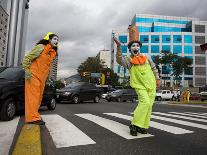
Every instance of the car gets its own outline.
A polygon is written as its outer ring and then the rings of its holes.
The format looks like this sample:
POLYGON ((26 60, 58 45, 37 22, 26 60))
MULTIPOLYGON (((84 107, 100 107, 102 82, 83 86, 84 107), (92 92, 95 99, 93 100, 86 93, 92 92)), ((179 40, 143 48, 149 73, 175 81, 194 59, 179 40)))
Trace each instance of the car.
POLYGON ((174 96, 174 94, 169 90, 160 90, 156 92, 156 98, 155 99, 159 101, 164 100, 171 100, 175 101, 176 100, 176 96, 174 96))
MULTIPOLYGON (((12 120, 17 113, 24 110, 24 102, 25 78, 25 74, 24 70, 20 67, 0 67, 0 119, 4 121, 7 121, 12 120)), ((49 110, 54 110, 56 107, 56 90, 55 85, 51 81, 47 81, 46 83, 41 106, 47 106, 49 110)))
POLYGON ((189 99, 192 100, 201 100, 201 96, 200 93, 194 92, 192 92, 189 99))
POLYGON ((110 89, 109 89, 105 92, 103 93, 101 97, 104 99, 106 99, 108 94, 111 93, 111 92, 117 90, 113 88, 112 88, 110 89))
POLYGON ((112 91, 112 92, 108 94, 106 98, 108 102, 113 101, 121 102, 124 101, 124 102, 129 101, 136 102, 136 101, 138 98, 136 92, 135 93, 134 89, 119 89, 115 91, 112 91))
POLYGON ((203 92, 200 93, 201 99, 201 101, 207 100, 207 91, 203 92))
POLYGON ((61 89, 57 91, 57 96, 58 102, 67 101, 71 101, 76 104, 84 101, 88 101, 92 100, 96 103, 98 103, 100 99, 103 92, 100 88, 96 87, 94 84, 85 82, 75 82, 77 83, 72 83, 68 85, 64 88, 61 89))

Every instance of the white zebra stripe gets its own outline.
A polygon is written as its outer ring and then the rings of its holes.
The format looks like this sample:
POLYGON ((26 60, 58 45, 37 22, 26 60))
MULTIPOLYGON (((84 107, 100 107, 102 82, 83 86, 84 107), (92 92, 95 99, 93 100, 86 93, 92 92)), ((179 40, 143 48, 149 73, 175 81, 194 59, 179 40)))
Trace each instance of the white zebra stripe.
POLYGON ((182 115, 186 116, 190 116, 200 118, 207 118, 206 116, 202 116, 194 114, 189 114, 183 113, 173 112, 169 112, 169 113, 182 115))
POLYGON ((159 112, 152 112, 153 114, 157 114, 167 116, 173 117, 186 119, 191 120, 203 122, 207 122, 207 120, 197 118, 182 116, 176 115, 163 113, 159 112))
POLYGON ((95 115, 89 114, 75 114, 78 116, 82 118, 86 119, 95 123, 105 128, 122 137, 126 139, 134 139, 148 137, 154 136, 150 134, 138 134, 138 136, 131 136, 129 133, 129 127, 120 123, 119 123, 115 121, 100 117, 95 115))
POLYGON ((19 120, 20 117, 17 117, 13 119, 14 120, 4 122, 0 122, 0 155, 5 155, 9 154, 9 151, 15 134, 16 130, 19 120))
POLYGON ((186 112, 184 113, 191 114, 199 115, 203 116, 207 116, 207 113, 196 113, 190 112, 186 112))
MULTIPOLYGON (((188 130, 172 126, 159 123, 158 122, 150 121, 150 127, 151 127, 161 130, 171 133, 176 134, 180 134, 193 133, 193 131, 188 130)), ((132 118, 131 116, 115 113, 104 113, 104 114, 116 117, 127 120, 131 120, 132 118)))
POLYGON ((89 137, 85 134, 79 129, 67 120, 64 118, 58 115, 42 115, 43 120, 46 122, 46 126, 48 129, 57 148, 67 147, 81 145, 95 144, 97 142, 95 142, 89 137))

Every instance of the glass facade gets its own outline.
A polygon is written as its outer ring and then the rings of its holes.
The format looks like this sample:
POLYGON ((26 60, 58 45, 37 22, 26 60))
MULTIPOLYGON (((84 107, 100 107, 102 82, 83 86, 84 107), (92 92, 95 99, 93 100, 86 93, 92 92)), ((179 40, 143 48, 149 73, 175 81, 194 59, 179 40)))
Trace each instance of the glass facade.
POLYGON ((123 45, 124 46, 121 46, 122 53, 127 53, 127 46, 123 45))
POLYGON ((159 46, 160 45, 152 45, 151 48, 151 53, 160 53, 159 46))
POLYGON ((159 35, 152 35, 151 38, 151 43, 159 43, 159 35))
POLYGON ((119 41, 123 43, 127 43, 127 36, 119 36, 119 41))
POLYGON ((173 48, 173 53, 176 54, 181 54, 182 52, 182 46, 180 45, 174 45, 173 48))
POLYGON ((182 43, 182 36, 180 35, 174 35, 173 38, 173 43, 182 43))
POLYGON ((140 35, 140 41, 143 43, 148 43, 149 41, 149 36, 147 35, 140 35))
POLYGON ((167 51, 171 52, 171 48, 170 45, 163 45, 162 47, 162 51, 167 51))
POLYGON ((193 51, 192 46, 184 46, 184 54, 193 54, 193 51))
POLYGON ((162 23, 167 23, 182 24, 187 24, 188 22, 189 21, 181 20, 177 20, 163 19, 149 18, 143 18, 137 17, 136 20, 136 22, 147 23, 159 22, 162 23))
POLYGON ((184 35, 184 43, 192 43, 192 36, 190 35, 184 35))
POLYGON ((148 53, 148 46, 144 45, 143 45, 140 50, 142 54, 143 53, 148 53))
POLYGON ((170 43, 171 39, 170 35, 162 35, 162 43, 170 43))

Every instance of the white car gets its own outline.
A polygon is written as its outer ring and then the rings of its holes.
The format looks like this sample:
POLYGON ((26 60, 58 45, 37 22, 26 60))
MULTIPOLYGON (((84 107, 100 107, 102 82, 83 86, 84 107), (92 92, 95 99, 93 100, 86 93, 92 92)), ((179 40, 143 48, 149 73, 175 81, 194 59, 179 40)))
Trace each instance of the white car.
POLYGON ((161 90, 157 92, 156 95, 156 100, 160 101, 163 100, 171 100, 175 101, 176 99, 176 98, 173 93, 169 90, 161 90))

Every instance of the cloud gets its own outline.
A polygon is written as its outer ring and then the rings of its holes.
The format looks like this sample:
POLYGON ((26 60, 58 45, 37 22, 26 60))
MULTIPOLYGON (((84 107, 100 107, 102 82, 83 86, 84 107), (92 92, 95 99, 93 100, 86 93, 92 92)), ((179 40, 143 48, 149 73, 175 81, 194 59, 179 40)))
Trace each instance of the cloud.
POLYGON ((59 48, 58 77, 67 77, 76 73, 76 70, 82 61, 83 62, 88 56, 96 56, 99 51, 103 49, 111 49, 111 35, 112 29, 127 28, 135 14, 153 14, 175 16, 183 16, 200 18, 202 20, 207 20, 206 12, 207 0, 199 0, 195 1, 191 0, 184 0, 182 1, 178 0, 168 1, 166 5, 166 0, 152 0, 148 1, 144 0, 102 0, 86 0, 88 1, 78 0, 30 0, 28 31, 26 46, 26 50, 29 51, 47 32, 51 31, 57 34, 60 40, 59 48))

